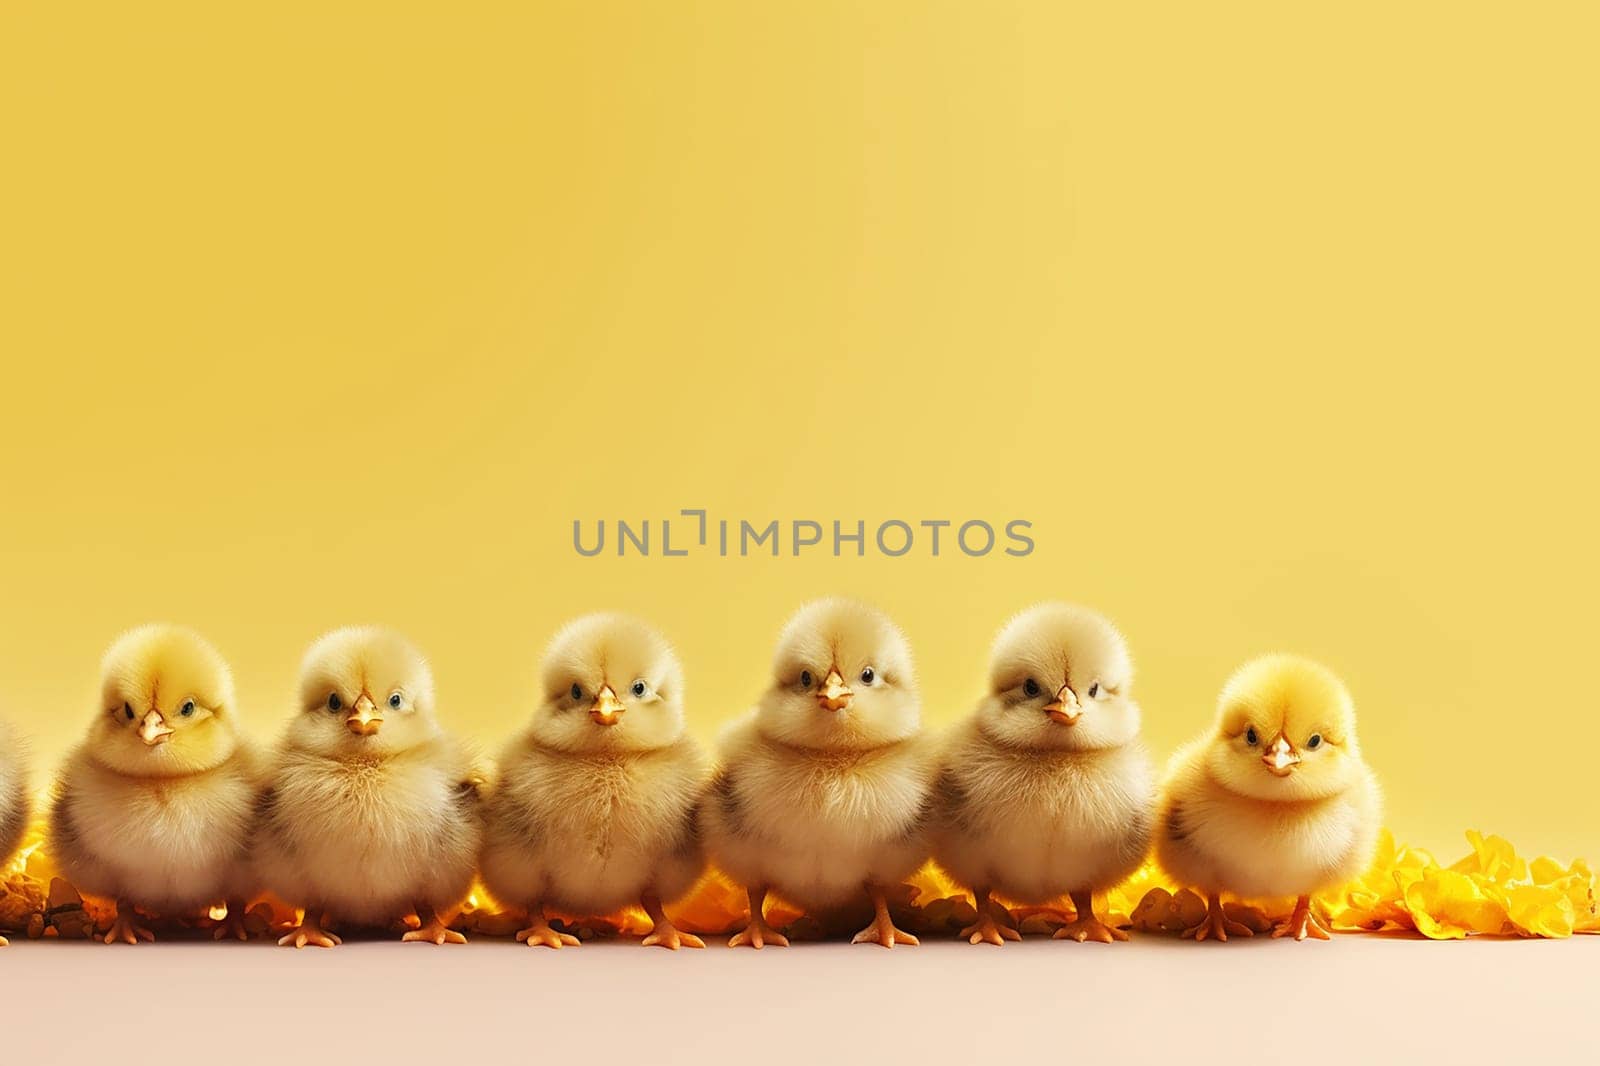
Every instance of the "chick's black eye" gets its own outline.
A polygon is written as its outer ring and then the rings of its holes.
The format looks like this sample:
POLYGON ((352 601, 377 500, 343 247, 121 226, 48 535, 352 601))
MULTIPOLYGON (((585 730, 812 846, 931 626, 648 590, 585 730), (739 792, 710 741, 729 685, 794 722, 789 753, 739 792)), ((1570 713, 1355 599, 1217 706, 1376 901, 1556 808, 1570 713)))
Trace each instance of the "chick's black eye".
POLYGON ((1031 698, 1037 697, 1040 693, 1041 689, 1037 681, 1032 678, 1028 678, 1023 685, 1023 691, 1026 697, 1031 698))
POLYGON ((1101 691, 1101 686, 1097 681, 1089 687, 1087 694, 1089 698, 1097 698, 1101 691))
POLYGON ((645 694, 647 690, 647 684, 642 680, 636 680, 631 687, 632 694, 637 698, 642 698, 645 694))
POLYGON ((337 712, 342 708, 342 701, 340 697, 337 693, 331 693, 328 697, 327 702, 327 706, 330 711, 337 712))
POLYGON ((1319 734, 1313 734, 1309 739, 1307 745, 1308 749, 1315 749, 1321 746, 1323 739, 1319 734))
POLYGON ((134 719, 134 712, 129 703, 125 702, 123 709, 123 712, 126 719, 130 721, 134 719))
POLYGON ((1252 727, 1248 727, 1246 733, 1246 740, 1248 745, 1253 746, 1257 744, 1259 739, 1256 730, 1252 727))
POLYGON ((193 700, 187 700, 180 706, 180 714, 184 717, 191 717, 195 712, 195 704, 193 700))
POLYGON ((575 683, 571 686, 570 695, 574 701, 581 700, 583 694, 581 686, 575 683))
POLYGON ((391 707, 397 709, 401 706, 402 698, 399 693, 394 693, 389 698, 388 702, 391 707))
POLYGON ((813 680, 813 676, 809 670, 803 670, 800 675, 800 683, 802 687, 807 688, 811 687, 813 680))
POLYGON ((861 672, 860 677, 862 684, 867 685, 871 685, 874 681, 876 676, 873 668, 867 667, 861 672))

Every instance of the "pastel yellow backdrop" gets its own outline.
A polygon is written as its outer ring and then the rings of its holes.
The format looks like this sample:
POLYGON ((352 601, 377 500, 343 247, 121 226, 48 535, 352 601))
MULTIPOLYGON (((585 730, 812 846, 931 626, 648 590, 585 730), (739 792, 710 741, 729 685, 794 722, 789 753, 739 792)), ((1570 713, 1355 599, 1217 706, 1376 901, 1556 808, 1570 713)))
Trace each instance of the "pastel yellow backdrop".
POLYGON ((951 722, 978 694, 989 636, 1014 609, 1050 596, 1096 604, 1124 626, 1138 657, 1149 740, 1161 757, 1202 726, 1230 668, 1264 649, 1298 649, 1329 661, 1350 681, 1398 833, 1454 853, 1468 825, 1501 831, 1529 851, 1594 852, 1594 464, 1600 164, 1593 129, 1597 11, 1591 4, 862 4, 261 5, 7 3, 0 19, 0 328, 5 402, 0 424, 0 705, 52 763, 93 714, 97 656, 122 628, 153 618, 193 623, 230 657, 254 732, 280 730, 302 647, 323 628, 368 619, 403 628, 432 656, 448 721, 494 747, 528 716, 539 648, 568 615, 621 607, 654 619, 682 648, 696 731, 708 739, 763 686, 772 637, 800 600, 842 590, 880 602, 903 623, 918 650, 930 719, 951 722), (577 558, 571 520, 662 518, 688 506, 733 519, 1030 518, 1038 546, 1031 557, 577 558))

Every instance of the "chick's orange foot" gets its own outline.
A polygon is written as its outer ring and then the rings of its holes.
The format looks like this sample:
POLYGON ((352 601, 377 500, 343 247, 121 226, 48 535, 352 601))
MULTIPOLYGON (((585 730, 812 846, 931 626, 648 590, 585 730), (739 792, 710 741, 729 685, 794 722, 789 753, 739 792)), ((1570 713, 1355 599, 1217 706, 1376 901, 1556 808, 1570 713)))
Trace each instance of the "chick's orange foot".
POLYGON ((978 919, 960 932, 960 938, 970 944, 993 944, 999 946, 1009 940, 1022 940, 1022 933, 1017 932, 1003 921, 995 919, 994 914, 987 910, 978 915, 978 919))
POLYGON ((884 892, 879 886, 869 885, 868 892, 874 906, 875 916, 871 924, 854 936, 852 944, 875 943, 888 948, 893 948, 896 944, 919 945, 918 938, 895 927, 890 914, 884 892))
POLYGON ((728 942, 729 947, 748 946, 758 950, 769 944, 782 947, 790 946, 787 937, 758 917, 751 920, 744 929, 733 935, 728 942))
POLYGON ((543 946, 558 950, 564 946, 580 946, 580 941, 576 936, 555 930, 542 915, 533 917, 530 926, 517 932, 516 940, 530 947, 543 946))
POLYGON ((915 946, 919 944, 918 938, 895 927, 891 919, 886 914, 875 918, 871 924, 854 936, 851 942, 855 944, 868 943, 875 943, 888 948, 901 944, 915 946))
POLYGON ((704 948, 704 942, 699 936, 679 930, 669 921, 659 921, 654 927, 642 940, 642 946, 659 946, 672 950, 677 950, 681 947, 704 948))
POLYGON ((468 941, 464 935, 451 929, 448 923, 441 919, 437 910, 430 905, 416 905, 415 910, 419 925, 418 929, 407 931, 402 937, 402 943, 429 943, 439 947, 448 943, 455 944, 464 944, 468 941))
POLYGON ((322 924, 326 922, 326 916, 320 922, 308 913, 301 922, 289 931, 277 941, 279 946, 292 947, 298 949, 308 946, 331 948, 342 944, 341 938, 334 934, 323 929, 322 924))
POLYGON ((1129 935, 1122 930, 1103 923, 1094 917, 1092 913, 1080 918, 1076 918, 1057 929, 1053 939, 1071 939, 1081 943, 1087 942, 1110 943, 1129 940, 1129 935))
POLYGON ((430 943, 436 945, 468 943, 466 937, 461 933, 451 929, 437 918, 415 930, 408 931, 402 937, 403 943, 430 943))
POLYGON ((1219 894, 1213 892, 1209 898, 1206 916, 1197 924, 1183 930, 1182 934, 1183 938, 1191 938, 1199 942, 1211 937, 1221 942, 1226 942, 1230 934, 1247 938, 1253 936, 1253 930, 1243 923, 1229 918, 1226 914, 1219 894))
POLYGON ((745 928, 728 940, 728 947, 750 946, 758 951, 768 943, 783 947, 789 946, 789 939, 765 922, 764 912, 767 887, 759 886, 747 886, 746 893, 750 919, 745 928))
POLYGON ((247 913, 245 905, 239 901, 229 901, 226 906, 227 912, 226 916, 214 924, 212 934, 214 940, 236 939, 241 942, 248 941, 252 936, 246 920, 247 913))
POLYGON ((1275 939, 1291 936, 1297 941, 1302 941, 1308 938, 1320 940, 1331 940, 1331 931, 1314 912, 1309 897, 1299 897, 1291 916, 1274 927, 1272 935, 1275 939))
POLYGON ((1087 892, 1073 892, 1071 896, 1075 909, 1075 918, 1059 928, 1054 932, 1054 939, 1071 939, 1081 943, 1088 941, 1107 943, 1130 940, 1128 934, 1121 930, 1100 921, 1093 915, 1092 894, 1087 892))
POLYGON ((133 945, 141 941, 154 942, 155 938, 154 932, 140 923, 133 909, 124 905, 119 907, 111 926, 102 939, 105 944, 123 943, 133 945))
POLYGON ((676 951, 682 946, 694 948, 705 948, 703 940, 692 934, 679 930, 666 915, 658 895, 650 891, 641 897, 641 904, 652 924, 651 930, 642 940, 642 946, 659 946, 676 951))
POLYGON ((974 923, 962 929, 958 936, 972 944, 986 943, 999 946, 1007 940, 1020 941, 1021 935, 1008 912, 990 899, 988 889, 980 887, 974 890, 974 908, 978 916, 974 923))

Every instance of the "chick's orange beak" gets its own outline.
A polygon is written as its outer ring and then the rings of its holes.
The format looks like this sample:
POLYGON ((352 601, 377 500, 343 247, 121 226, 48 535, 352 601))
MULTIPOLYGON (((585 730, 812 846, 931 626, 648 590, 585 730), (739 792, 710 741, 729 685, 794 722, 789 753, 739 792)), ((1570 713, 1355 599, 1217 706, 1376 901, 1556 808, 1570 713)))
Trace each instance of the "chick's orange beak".
POLYGON ((143 719, 140 724, 139 735, 144 744, 149 747, 154 747, 166 742, 174 732, 159 711, 151 711, 143 719))
POLYGON ((844 683, 842 675, 835 669, 830 671, 824 681, 824 685, 818 694, 818 700, 821 707, 830 711, 838 711, 848 708, 854 692, 844 683))
POLYGON ((1060 724, 1069 726, 1075 724, 1082 715, 1082 708, 1075 694, 1068 684, 1063 684, 1051 701, 1045 705, 1044 710, 1051 719, 1060 724))
POLYGON ((605 685, 599 690, 589 712, 592 720, 600 725, 611 726, 618 724, 625 709, 623 704, 609 685, 605 685))
POLYGON ((370 697, 364 692, 358 699, 346 718, 347 727, 352 734, 365 737, 374 735, 378 733, 384 720, 370 697))
POLYGON ((1283 736, 1279 735, 1262 755, 1262 761, 1269 771, 1280 777, 1288 776, 1301 761, 1301 756, 1283 736))

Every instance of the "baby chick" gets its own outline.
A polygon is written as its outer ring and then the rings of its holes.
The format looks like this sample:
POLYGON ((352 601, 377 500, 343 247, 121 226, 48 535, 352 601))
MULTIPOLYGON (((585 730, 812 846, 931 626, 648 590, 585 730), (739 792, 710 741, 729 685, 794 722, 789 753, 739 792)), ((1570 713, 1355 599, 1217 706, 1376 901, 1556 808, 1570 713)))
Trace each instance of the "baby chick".
POLYGON ((1311 909, 1312 894, 1360 875, 1372 861, 1379 827, 1381 797, 1375 777, 1360 757, 1353 702, 1342 682, 1329 669, 1299 656, 1273 655, 1250 661, 1235 673, 1221 692, 1214 731, 1175 754, 1162 791, 1157 851, 1160 863, 1174 878, 1202 889, 1208 896, 1207 917, 1184 933, 1198 940, 1250 934, 1250 929, 1224 915, 1219 893, 1225 890, 1246 898, 1298 897, 1292 917, 1279 924, 1272 935, 1328 939, 1330 933, 1311 909))
MULTIPOLYGON (((20 843, 29 818, 29 806, 26 768, 23 764, 20 740, 13 736, 4 722, 0 722, 0 868, 7 864, 20 843)), ((6 938, 0 934, 0 947, 9 946, 6 938)))
POLYGON ((481 836, 480 781, 463 749, 442 731, 435 716, 433 677, 421 654, 400 635, 380 628, 345 628, 325 635, 309 648, 300 671, 300 705, 278 749, 260 802, 261 824, 256 859, 267 886, 287 902, 304 908, 301 923, 278 941, 280 945, 333 947, 342 941, 326 928, 332 915, 357 925, 382 926, 416 913, 422 927, 403 935, 404 942, 464 943, 465 937, 449 929, 441 913, 455 910, 470 890, 481 836))
POLYGON ((695 882, 705 864, 694 817, 709 765, 699 745, 685 733, 682 670, 666 639, 641 621, 617 614, 595 614, 576 620, 558 634, 545 655, 542 670, 543 701, 530 727, 501 755, 495 797, 489 802, 481 871, 486 886, 498 900, 527 904, 530 925, 517 935, 524 943, 558 948, 578 941, 549 927, 544 910, 546 903, 573 914, 604 915, 638 902, 654 923, 644 945, 704 947, 699 938, 674 928, 662 906, 681 897, 695 882))
POLYGON ((873 922, 855 937, 855 943, 916 944, 917 939, 892 925, 884 890, 905 880, 928 855, 926 821, 935 754, 921 732, 919 699, 909 646, 898 628, 878 610, 850 601, 830 598, 804 606, 785 627, 774 655, 774 682, 751 712, 730 725, 722 737, 720 767, 701 813, 710 852, 722 870, 746 886, 750 911, 748 927, 733 937, 729 946, 788 943, 765 922, 764 903, 769 889, 806 908, 826 908, 867 894, 876 913, 873 922))
POLYGON ((1070 893, 1076 919, 1056 932, 1056 937, 1105 942, 1128 939, 1126 934, 1094 918, 1092 893, 1114 886, 1139 868, 1148 847, 1155 795, 1153 767, 1139 737, 1140 709, 1131 697, 1132 663, 1122 636, 1105 618, 1084 608, 1049 602, 1019 614, 999 632, 991 653, 989 691, 968 720, 954 729, 946 741, 937 788, 939 814, 933 834, 934 858, 953 878, 973 891, 978 920, 961 934, 973 943, 1021 939, 1016 930, 997 921, 990 890, 1021 903, 1038 904, 1070 893))
POLYGON ((116 916, 105 943, 153 941, 154 933, 139 921, 135 908, 168 915, 197 913, 225 900, 230 921, 215 934, 244 936, 244 904, 254 888, 248 854, 260 762, 254 750, 239 733, 232 678, 222 656, 199 635, 185 628, 152 624, 130 632, 112 644, 102 663, 100 705, 84 740, 69 756, 60 772, 51 817, 51 842, 66 878, 83 892, 116 900, 116 916))

